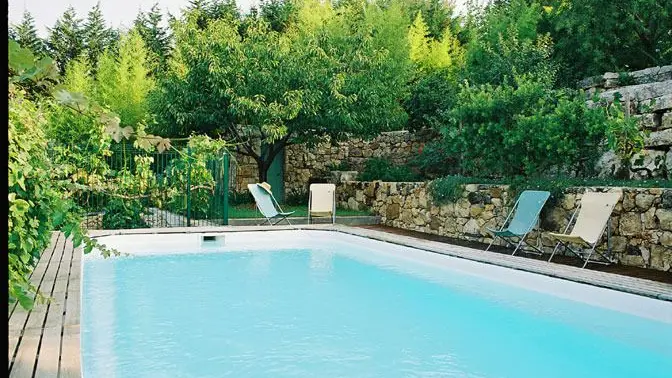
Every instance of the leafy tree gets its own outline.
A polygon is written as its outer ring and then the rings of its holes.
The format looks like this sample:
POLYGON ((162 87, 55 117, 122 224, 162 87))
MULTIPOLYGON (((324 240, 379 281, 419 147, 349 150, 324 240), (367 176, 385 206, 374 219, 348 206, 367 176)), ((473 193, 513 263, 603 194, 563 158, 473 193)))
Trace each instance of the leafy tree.
POLYGON ((451 33, 449 27, 445 30, 442 39, 431 38, 421 13, 419 12, 409 30, 408 37, 410 48, 410 57, 416 68, 415 77, 410 84, 411 90, 411 95, 403 104, 409 117, 407 126, 411 129, 420 129, 429 127, 437 123, 436 119, 439 112, 452 108, 458 89, 458 75, 464 67, 464 49, 456 38, 451 33))
POLYGON ((56 22, 53 28, 49 29, 48 45, 49 53, 55 60, 61 73, 64 73, 68 63, 72 60, 77 58, 84 50, 84 36, 81 24, 82 20, 78 18, 73 7, 70 6, 56 22))
POLYGON ((372 136, 383 130, 402 127, 406 115, 398 104, 404 95, 408 72, 408 50, 388 50, 389 43, 404 43, 407 23, 398 7, 383 10, 374 5, 367 5, 368 9, 347 8, 346 12, 336 13, 330 5, 314 1, 305 3, 298 13, 298 26, 281 33, 273 30, 262 18, 250 20, 243 36, 239 34, 240 21, 222 19, 209 22, 205 30, 198 30, 199 13, 187 13, 182 21, 175 24, 176 47, 170 71, 155 98, 154 109, 163 129, 172 135, 183 136, 196 132, 223 136, 238 143, 238 151, 257 160, 259 179, 265 181, 268 168, 279 151, 289 144, 300 142, 314 143, 326 135, 336 140, 352 135, 372 136))
POLYGON ((418 12, 417 16, 410 28, 408 35, 410 47, 410 58, 417 66, 420 71, 430 71, 440 69, 444 69, 453 70, 459 68, 463 65, 464 55, 464 50, 457 39, 451 33, 450 29, 446 28, 440 39, 434 39, 429 36, 429 32, 427 27, 420 12, 418 12))
POLYGON ((151 57, 150 60, 153 67, 152 70, 155 76, 165 71, 168 59, 169 59, 171 50, 171 36, 167 27, 161 25, 163 16, 156 2, 148 13, 140 12, 134 22, 135 29, 137 29, 145 44, 151 57))
POLYGON ((28 11, 24 11, 21 23, 10 28, 10 38, 18 42, 20 46, 29 49, 38 55, 44 54, 45 50, 44 41, 39 37, 38 37, 33 16, 28 11))
POLYGON ((116 42, 116 36, 112 29, 107 27, 100 8, 100 2, 98 2, 89 12, 83 27, 82 32, 84 39, 84 46, 88 59, 88 60, 94 69, 96 67, 99 57, 102 53, 116 42))
POLYGON ((210 21, 222 19, 240 19, 240 13, 236 5, 235 0, 190 0, 185 12, 195 15, 196 19, 196 26, 200 29, 205 29, 210 21))
POLYGON ((126 34, 122 36, 118 43, 118 55, 108 50, 101 55, 98 63, 93 98, 101 104, 107 106, 121 117, 121 124, 125 126, 134 126, 148 119, 148 95, 154 86, 154 80, 149 76, 150 68, 147 55, 147 50, 139 33, 134 29, 126 34))
POLYGON ((448 157, 457 161, 462 174, 494 177, 539 176, 557 174, 587 176, 593 173, 594 163, 604 149, 608 130, 612 128, 611 122, 621 122, 609 116, 604 108, 591 108, 587 106, 584 94, 565 90, 553 90, 548 82, 544 82, 528 76, 516 77, 512 85, 464 85, 453 108, 445 114, 443 122, 444 146, 448 152, 448 157))
POLYGON ((563 85, 574 86, 576 81, 588 76, 601 74, 608 71, 615 72, 640 69, 672 63, 672 2, 656 0, 625 0, 619 1, 597 0, 547 0, 541 2, 544 6, 544 20, 539 26, 540 33, 549 33, 555 42, 554 58, 560 67, 560 80, 563 85))
POLYGON ((95 88, 92 76, 92 68, 85 55, 79 58, 71 61, 68 65, 63 79, 63 83, 66 89, 72 92, 81 93, 88 96, 94 95, 95 88))
POLYGON ((271 29, 278 32, 283 32, 288 27, 292 20, 292 17, 295 16, 298 9, 297 0, 262 0, 259 5, 259 11, 258 9, 259 16, 269 23, 271 29))
POLYGON ((407 0, 402 3, 404 11, 408 14, 410 22, 414 21, 417 17, 419 11, 427 27, 427 31, 426 36, 435 39, 440 39, 443 35, 446 29, 450 29, 455 36, 460 32, 459 18, 454 17, 454 3, 449 0, 407 0))
POLYGON ((470 82, 478 84, 490 83, 496 85, 506 82, 512 82, 514 76, 527 74, 535 76, 542 80, 550 82, 554 84, 556 80, 556 68, 551 59, 553 44, 551 38, 546 34, 537 34, 537 28, 541 19, 542 9, 538 3, 532 2, 528 4, 526 0, 509 0, 511 1, 493 3, 475 15, 470 20, 473 24, 468 27, 470 31, 470 38, 466 54, 466 66, 465 75, 470 82))

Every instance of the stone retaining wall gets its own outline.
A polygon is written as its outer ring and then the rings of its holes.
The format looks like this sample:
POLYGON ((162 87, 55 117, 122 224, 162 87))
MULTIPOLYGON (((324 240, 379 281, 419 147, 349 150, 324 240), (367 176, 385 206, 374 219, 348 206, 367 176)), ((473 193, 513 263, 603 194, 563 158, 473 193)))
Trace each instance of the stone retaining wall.
MULTIPOLYGON (((509 192, 508 186, 471 184, 465 186, 461 198, 455 202, 440 205, 434 204, 428 191, 427 183, 397 183, 377 182, 348 182, 339 184, 337 191, 338 206, 354 209, 370 208, 373 213, 381 216, 381 223, 389 226, 485 243, 490 243, 492 239, 485 228, 500 228, 515 199, 509 192)), ((567 190, 564 197, 554 206, 544 208, 541 219, 541 231, 532 232, 527 243, 540 245, 549 254, 555 245, 548 236, 548 232, 564 232, 565 228, 585 191, 623 191, 622 199, 616 206, 611 218, 612 246, 622 264, 672 272, 672 189, 644 188, 572 188, 567 190)), ((598 248, 606 248, 606 238, 598 248)))
MULTIPOLYGON (((310 148, 302 144, 288 146, 285 152, 285 192, 289 194, 293 192, 306 192, 310 183, 315 182, 323 182, 330 179, 332 168, 344 164, 348 166, 348 170, 361 171, 366 160, 373 157, 384 157, 397 164, 405 164, 413 156, 417 155, 426 142, 432 139, 433 135, 426 133, 411 133, 407 131, 384 132, 370 140, 356 138, 338 143, 334 146, 325 137, 325 141, 310 148)), ((239 192, 246 191, 246 184, 258 182, 257 164, 253 159, 247 156, 238 155, 236 160, 237 168, 232 174, 232 181, 235 185, 235 190, 239 192)))
MULTIPOLYGON (((621 96, 621 101, 629 106, 628 110, 631 115, 639 120, 640 128, 645 130, 649 133, 644 142, 645 146, 643 151, 632 158, 630 177, 635 179, 656 178, 672 178, 672 65, 658 67, 654 67, 643 70, 626 73, 607 73, 603 75, 586 79, 580 82, 579 86, 587 92, 590 97, 597 93, 601 102, 611 103, 617 94, 621 96)), ((612 151, 603 156, 598 164, 601 176, 612 176, 620 167, 620 162, 612 151)))

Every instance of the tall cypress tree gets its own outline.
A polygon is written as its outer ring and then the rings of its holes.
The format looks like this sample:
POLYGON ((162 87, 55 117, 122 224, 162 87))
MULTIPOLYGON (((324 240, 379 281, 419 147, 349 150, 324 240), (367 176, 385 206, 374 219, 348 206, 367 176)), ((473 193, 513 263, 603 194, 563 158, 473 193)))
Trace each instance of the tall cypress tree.
POLYGON ((10 38, 14 39, 21 47, 29 49, 36 55, 40 55, 44 54, 44 42, 37 34, 34 18, 28 11, 24 11, 22 21, 18 24, 12 27, 11 30, 10 38))
POLYGON ((240 19, 240 13, 236 5, 235 0, 190 0, 187 9, 188 12, 193 12, 195 11, 199 13, 197 24, 200 29, 205 29, 209 21, 229 17, 240 19))
POLYGON ((94 69, 97 64, 99 56, 109 47, 115 43, 115 34, 111 29, 106 27, 104 18, 100 9, 100 2, 98 2, 89 12, 83 28, 84 44, 88 60, 94 69))
POLYGON ((70 60, 75 59, 83 52, 84 46, 83 42, 84 40, 83 31, 81 26, 82 20, 78 18, 74 9, 71 5, 56 22, 53 28, 49 29, 48 47, 51 55, 55 60, 62 74, 64 74, 67 65, 70 60))
POLYGON ((135 27, 138 31, 149 51, 150 56, 153 61, 152 68, 153 73, 157 75, 164 71, 168 59, 170 55, 171 45, 171 37, 167 27, 163 27, 161 24, 163 17, 157 3, 155 3, 148 13, 140 12, 134 22, 135 27))

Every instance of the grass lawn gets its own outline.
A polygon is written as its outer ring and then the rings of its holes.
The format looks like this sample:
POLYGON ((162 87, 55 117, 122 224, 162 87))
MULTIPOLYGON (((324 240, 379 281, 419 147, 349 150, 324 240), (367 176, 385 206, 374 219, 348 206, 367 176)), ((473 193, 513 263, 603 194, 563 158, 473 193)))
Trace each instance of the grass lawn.
MULTIPOLYGON (((254 204, 240 204, 229 207, 229 218, 257 218, 262 217, 261 213, 256 208, 254 204)), ((285 212, 295 211, 296 212, 289 217, 308 217, 308 211, 307 206, 303 205, 292 206, 288 205, 280 205, 285 212)), ((337 208, 336 213, 337 216, 360 216, 371 215, 370 211, 342 209, 337 208)))

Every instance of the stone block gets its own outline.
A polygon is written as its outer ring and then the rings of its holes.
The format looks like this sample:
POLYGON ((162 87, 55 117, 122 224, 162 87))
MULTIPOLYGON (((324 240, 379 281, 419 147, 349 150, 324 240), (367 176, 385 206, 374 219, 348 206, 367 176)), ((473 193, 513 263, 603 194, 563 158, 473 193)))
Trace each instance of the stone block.
POLYGON ((668 271, 672 270, 672 248, 658 245, 651 246, 650 267, 655 269, 664 271, 668 271))
POLYGON ((661 230, 672 231, 672 209, 661 209, 656 209, 655 217, 657 218, 659 226, 661 230))
POLYGON ((636 195, 635 200, 636 207, 643 211, 645 211, 649 209, 653 203, 654 202, 655 196, 649 194, 641 193, 636 195))
POLYGON ((467 221, 463 228, 463 232, 466 234, 475 235, 480 235, 480 228, 478 223, 475 218, 474 220, 473 218, 467 221))
POLYGON ((672 128, 652 132, 645 138, 644 143, 646 147, 655 147, 668 146, 672 146, 672 128))
POLYGON ((397 219, 399 216, 400 211, 400 207, 399 204, 394 203, 388 206, 387 206, 385 214, 388 219, 397 219))
POLYGON ((619 228, 619 234, 625 236, 633 236, 639 234, 642 230, 642 222, 639 214, 633 212, 629 212, 624 214, 620 217, 619 228))
POLYGON ((667 247, 672 247, 672 232, 667 231, 663 231, 660 235, 658 240, 661 245, 667 247))

